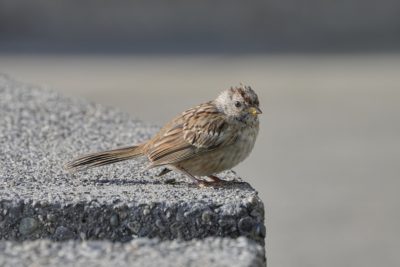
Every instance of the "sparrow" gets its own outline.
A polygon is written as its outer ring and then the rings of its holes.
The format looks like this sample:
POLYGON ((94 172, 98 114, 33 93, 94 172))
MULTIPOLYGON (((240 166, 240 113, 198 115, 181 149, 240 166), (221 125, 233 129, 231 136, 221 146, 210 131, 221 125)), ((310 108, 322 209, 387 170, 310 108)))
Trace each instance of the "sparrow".
POLYGON ((174 171, 182 174, 189 178, 192 182, 200 186, 204 186, 224 182, 215 175, 232 168, 247 158, 254 146, 259 130, 259 120, 258 115, 262 113, 257 95, 251 87, 241 84, 240 86, 232 87, 221 92, 215 99, 186 110, 168 123, 153 137, 149 140, 137 145, 105 151, 90 154, 79 157, 67 163, 64 167, 70 171, 77 171, 132 159, 142 156, 147 157, 149 164, 146 168, 165 167, 158 176, 174 171), (210 178, 212 182, 199 178, 203 176, 210 178))

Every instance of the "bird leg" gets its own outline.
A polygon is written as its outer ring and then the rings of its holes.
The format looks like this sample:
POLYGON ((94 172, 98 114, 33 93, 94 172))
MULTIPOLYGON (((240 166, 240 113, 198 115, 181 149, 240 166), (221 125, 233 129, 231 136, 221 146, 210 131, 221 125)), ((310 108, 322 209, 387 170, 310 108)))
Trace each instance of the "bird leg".
POLYGON ((195 176, 189 173, 189 172, 182 168, 181 167, 173 166, 173 169, 181 173, 192 180, 194 183, 200 187, 204 187, 209 186, 213 184, 213 182, 209 182, 201 179, 196 178, 195 176))

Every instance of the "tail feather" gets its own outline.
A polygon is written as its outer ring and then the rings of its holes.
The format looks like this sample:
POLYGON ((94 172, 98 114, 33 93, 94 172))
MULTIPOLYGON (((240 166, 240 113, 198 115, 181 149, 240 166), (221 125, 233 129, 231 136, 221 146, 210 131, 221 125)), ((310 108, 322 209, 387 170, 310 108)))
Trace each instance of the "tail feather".
POLYGON ((91 168, 97 167, 114 163, 131 159, 142 155, 143 154, 142 150, 142 146, 131 146, 129 147, 121 148, 112 150, 94 153, 82 156, 73 160, 69 162, 65 165, 65 169, 69 171, 78 171, 91 168))

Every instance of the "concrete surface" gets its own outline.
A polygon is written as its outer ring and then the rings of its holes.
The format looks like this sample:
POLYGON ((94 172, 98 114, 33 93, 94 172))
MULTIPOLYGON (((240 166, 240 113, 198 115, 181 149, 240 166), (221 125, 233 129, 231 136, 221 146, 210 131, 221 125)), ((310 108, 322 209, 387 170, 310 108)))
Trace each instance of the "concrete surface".
POLYGON ((58 241, 72 239, 106 239, 114 241, 128 241, 137 237, 157 237, 161 239, 182 239, 187 240, 212 236, 235 237, 244 236, 264 245, 265 230, 263 205, 256 192, 249 184, 243 182, 232 172, 225 173, 224 177, 233 182, 223 187, 200 189, 188 183, 184 177, 172 174, 164 178, 156 178, 155 174, 159 171, 143 172, 145 161, 131 161, 73 174, 65 172, 62 167, 66 161, 82 153, 138 143, 148 138, 157 131, 158 127, 145 124, 114 109, 104 107, 81 100, 64 98, 57 93, 16 82, 4 76, 0 77, 0 239, 20 241, 30 239, 47 238, 58 241))
POLYGON ((180 266, 194 266, 258 267, 264 266, 264 251, 263 246, 242 237, 235 240, 227 238, 209 238, 200 241, 196 240, 184 242, 170 241, 158 242, 157 240, 144 238, 134 240, 128 243, 114 243, 106 241, 99 241, 79 242, 75 241, 59 242, 53 242, 46 240, 27 241, 22 243, 9 241, 0 243, 0 266, 5 267, 28 266, 72 266, 76 267, 107 266, 152 266, 156 267, 161 266, 173 267, 180 266))

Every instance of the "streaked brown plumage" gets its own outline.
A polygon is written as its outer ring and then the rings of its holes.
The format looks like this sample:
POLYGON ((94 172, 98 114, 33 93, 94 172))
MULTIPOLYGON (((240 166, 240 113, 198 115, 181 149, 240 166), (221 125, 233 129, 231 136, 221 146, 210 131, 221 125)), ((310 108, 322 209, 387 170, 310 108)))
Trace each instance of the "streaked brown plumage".
POLYGON ((150 163, 149 168, 163 166, 167 168, 162 171, 161 175, 173 170, 184 174, 196 183, 203 185, 209 183, 195 176, 207 176, 215 182, 222 181, 214 175, 220 172, 234 167, 248 156, 253 148, 259 129, 259 123, 258 116, 261 112, 257 95, 250 87, 241 85, 224 91, 214 100, 199 105, 186 111, 168 123, 151 139, 140 145, 90 154, 76 159, 66 164, 66 170, 78 170, 100 166, 134 158, 142 155, 147 156, 150 163))

